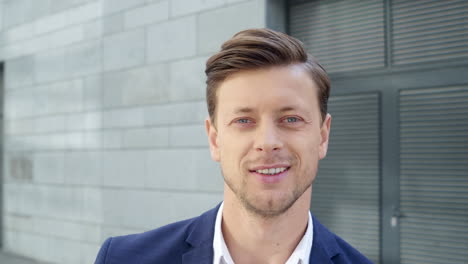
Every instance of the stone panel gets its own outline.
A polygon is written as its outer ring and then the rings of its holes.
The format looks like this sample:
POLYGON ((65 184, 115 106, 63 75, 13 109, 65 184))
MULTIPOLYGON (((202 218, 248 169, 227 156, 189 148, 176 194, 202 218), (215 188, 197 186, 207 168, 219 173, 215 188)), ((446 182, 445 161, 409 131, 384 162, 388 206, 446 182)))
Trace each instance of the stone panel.
MULTIPOLYGON (((101 15, 101 3, 98 1, 91 1, 87 0, 87 4, 71 6, 66 10, 61 12, 57 12, 53 14, 40 19, 34 22, 35 32, 38 35, 47 33, 61 29, 72 25, 81 24, 97 18, 101 15)), ((64 4, 70 4, 66 1, 59 1, 64 4)), ((52 0, 56 6, 57 0, 52 0)))
POLYGON ((91 130, 99 129, 101 126, 101 113, 99 112, 83 112, 85 113, 71 114, 66 116, 65 122, 66 130, 70 132, 72 131, 76 131, 91 130))
POLYGON ((103 34, 106 35, 117 33, 123 31, 124 27, 124 18, 123 13, 116 13, 104 17, 102 20, 103 34))
POLYGON ((102 243, 81 243, 80 249, 81 251, 81 258, 80 263, 94 263, 97 255, 99 251, 101 244, 102 243))
POLYGON ((204 119, 208 116, 206 104, 204 101, 198 101, 194 102, 175 103, 145 107, 144 110, 144 117, 145 125, 177 125, 200 124, 204 124, 204 119))
POLYGON ((48 1, 22 0, 4 0, 3 3, 3 24, 5 28, 7 28, 26 22, 31 21, 47 14, 48 13, 49 5, 48 1))
POLYGON ((34 232, 34 217, 28 215, 12 214, 5 214, 4 221, 4 227, 11 230, 23 231, 30 232, 34 232))
POLYGON ((32 85, 34 83, 35 77, 34 57, 30 56, 26 56, 18 58, 10 60, 5 63, 5 83, 6 89, 10 89, 16 86, 32 85))
POLYGON ((123 132, 122 145, 123 148, 142 148, 163 147, 168 146, 169 138, 169 129, 165 127, 158 127, 154 128, 150 128, 130 129, 123 132))
POLYGON ((93 74, 98 73, 101 69, 101 40, 93 40, 75 45, 65 50, 65 65, 66 75, 70 77, 74 77, 93 74))
POLYGON ((18 119, 14 120, 4 120, 5 128, 4 126, 4 131, 5 135, 18 135, 31 134, 34 130, 35 132, 35 120, 33 119, 18 119))
POLYGON ((122 148, 122 132, 119 130, 106 130, 101 133, 101 141, 102 139, 101 145, 103 149, 118 149, 122 148))
POLYGON ((33 132, 38 133, 59 132, 64 132, 65 128, 65 120, 64 116, 58 115, 55 115, 51 116, 47 116, 35 119, 35 127, 34 131, 30 131, 33 132))
POLYGON ((178 16, 190 14, 210 9, 214 9, 221 6, 225 4, 225 0, 194 0, 190 1, 180 0, 172 0, 171 3, 171 16, 178 16))
POLYGON ((153 188, 160 190, 188 190, 207 191, 220 190, 222 183, 217 163, 211 160, 208 149, 181 149, 154 150, 148 152, 147 165, 147 186, 153 188))
POLYGON ((50 217, 60 219, 68 220, 72 220, 81 219, 83 203, 83 194, 82 187, 71 187, 63 185, 51 185, 47 186, 42 186, 38 187, 38 191, 42 195, 35 198, 39 197, 39 204, 38 208, 43 208, 43 210, 37 210, 36 214, 45 217, 50 217))
POLYGON ((132 28, 145 25, 152 24, 166 20, 169 18, 169 3, 167 0, 144 6, 125 12, 124 21, 125 28, 132 28))
POLYGON ((213 208, 220 200, 223 195, 216 193, 207 194, 205 193, 164 192, 151 191, 147 190, 131 190, 117 189, 113 190, 109 189, 104 191, 104 221, 110 225, 130 227, 132 228, 151 229, 177 221, 200 215, 204 211, 213 208))
POLYGON ((141 187, 145 186, 144 175, 145 177, 146 164, 145 155, 147 154, 143 151, 107 151, 102 154, 103 183, 103 185, 107 186, 132 187, 141 187))
POLYGON ((60 29, 64 27, 68 24, 67 21, 67 13, 65 12, 60 12, 43 18, 38 20, 33 23, 35 31, 35 34, 38 35, 46 33, 60 29))
POLYGON ((32 116, 35 111, 33 105, 37 102, 37 98, 35 98, 33 93, 32 93, 30 88, 23 88, 16 90, 11 90, 5 94, 5 100, 4 111, 5 119, 18 119, 24 117, 32 116))
POLYGON ((37 153, 34 155, 33 172, 33 176, 34 182, 47 183, 64 183, 64 176, 65 172, 64 167, 64 153, 60 152, 54 153, 47 153, 37 153))
POLYGON ((57 49, 59 50, 55 50, 39 53, 35 57, 35 66, 36 78, 38 82, 47 82, 56 80, 63 79, 65 75, 65 50, 61 49, 57 49))
POLYGON ((102 79, 101 74, 96 74, 98 75, 94 75, 88 76, 84 78, 83 95, 83 109, 86 110, 93 110, 100 109, 102 106, 102 102, 103 98, 102 93, 102 79))
POLYGON ((6 46, 3 49, 3 58, 8 59, 29 54, 41 52, 47 50, 51 50, 59 48, 76 43, 84 39, 84 25, 77 25, 62 29, 58 31, 54 31, 48 34, 40 35, 26 41, 17 42, 6 46))
POLYGON ((163 23, 152 25, 148 30, 147 42, 148 54, 148 62, 157 62, 177 59, 194 56, 196 53, 196 23, 195 16, 189 16, 187 17, 181 18, 163 23))
POLYGON ((94 131, 88 131, 83 133, 83 149, 88 149, 93 150, 102 148, 102 141, 103 139, 102 132, 94 131))
POLYGON ((83 135, 81 132, 70 132, 65 134, 65 143, 64 147, 65 149, 70 151, 77 150, 81 150, 83 146, 83 140, 84 142, 83 135))
POLYGON ((114 72, 106 73, 103 80, 104 96, 104 102, 105 106, 124 106, 143 104, 162 102, 168 101, 168 71, 166 65, 162 64, 121 72, 114 72))
POLYGON ((73 240, 85 242, 93 242, 98 243, 100 239, 100 227, 98 224, 82 223, 74 221, 68 221, 52 219, 49 218, 35 217, 31 224, 32 228, 32 232, 46 236, 52 236, 60 238, 73 240))
POLYGON ((14 43, 19 41, 33 38, 35 35, 35 25, 32 23, 28 23, 24 24, 18 25, 3 32, 3 37, 6 45, 7 44, 14 43))
POLYGON ((207 58, 205 57, 196 57, 198 58, 177 61, 170 64, 170 97, 171 101, 176 101, 183 100, 181 101, 194 100, 201 100, 205 99, 206 83, 205 85, 206 77, 204 71, 207 58))
POLYGON ((93 0, 47 0, 50 1, 50 8, 51 12, 55 12, 60 11, 66 9, 72 8, 72 7, 84 4, 88 2, 97 2, 99 3, 101 1, 93 0))
POLYGON ((83 86, 83 81, 80 79, 70 81, 51 83, 52 84, 41 87, 36 90, 37 93, 43 93, 43 96, 46 96, 46 105, 47 113, 68 113, 80 111, 82 110, 83 86))
POLYGON ((65 182, 70 184, 91 185, 100 185, 102 181, 101 168, 101 162, 102 160, 100 152, 78 151, 76 152, 66 152, 64 155, 64 174, 65 182))
POLYGON ((79 264, 81 259, 80 242, 67 239, 60 238, 54 237, 47 237, 47 250, 46 248, 47 255, 47 259, 55 263, 60 263, 79 264))
POLYGON ((106 14, 105 15, 121 11, 126 10, 143 5, 144 3, 145 5, 146 0, 134 0, 130 1, 126 0, 102 0, 103 4, 103 14, 106 14))
POLYGON ((199 54, 208 54, 213 53, 219 50, 222 43, 239 31, 250 28, 265 27, 264 5, 265 5, 264 1, 255 1, 245 2, 203 13, 198 16, 197 27, 197 45, 199 54), (233 21, 237 21, 234 24, 233 21))
POLYGON ((103 19, 99 18, 86 23, 82 25, 83 27, 83 40, 100 39, 103 35, 103 25, 102 20, 103 19))
POLYGON ((104 37, 103 44, 103 69, 107 71, 133 67, 144 64, 145 58, 145 33, 144 29, 135 29, 137 30, 128 31, 104 37))
POLYGON ((176 147, 208 147, 208 141, 206 133, 204 123, 199 125, 179 126, 174 126, 170 127, 169 134, 169 145, 176 147))
POLYGON ((81 217, 80 219, 86 222, 92 223, 103 224, 103 210, 102 189, 100 188, 86 187, 81 189, 81 194, 82 206, 81 217))
POLYGON ((142 108, 138 107, 139 108, 131 108, 111 110, 103 112, 103 128, 121 128, 136 127, 140 127, 144 125, 144 117, 142 108))
POLYGON ((4 158, 6 162, 5 166, 6 176, 5 178, 14 181, 25 182, 32 181, 33 177, 33 159, 28 155, 19 153, 17 154, 6 154, 4 158))

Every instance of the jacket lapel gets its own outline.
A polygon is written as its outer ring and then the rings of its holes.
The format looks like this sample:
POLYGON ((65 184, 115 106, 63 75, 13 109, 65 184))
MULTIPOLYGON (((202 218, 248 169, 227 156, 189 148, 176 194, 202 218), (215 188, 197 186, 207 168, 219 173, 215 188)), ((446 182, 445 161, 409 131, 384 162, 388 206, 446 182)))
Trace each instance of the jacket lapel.
POLYGON ((310 255, 309 262, 311 264, 315 264, 319 263, 322 264, 333 263, 331 259, 339 254, 339 249, 336 241, 332 233, 327 229, 313 216, 313 227, 314 231, 313 236, 313 243, 310 255))
POLYGON ((213 260, 213 246, 214 230, 216 217, 220 204, 219 205, 203 214, 199 217, 195 221, 193 225, 188 231, 188 235, 186 241, 190 245, 190 249, 182 256, 182 264, 212 264, 213 260))
MULTIPOLYGON (((213 261, 213 245, 214 229, 217 212, 220 206, 220 203, 216 207, 206 212, 196 219, 191 228, 189 228, 186 242, 190 245, 190 249, 182 256, 182 264, 211 264, 213 261)), ((310 255, 310 264, 322 264, 333 263, 331 259, 335 256, 339 254, 339 248, 333 234, 327 229, 313 216, 313 243, 310 255)))

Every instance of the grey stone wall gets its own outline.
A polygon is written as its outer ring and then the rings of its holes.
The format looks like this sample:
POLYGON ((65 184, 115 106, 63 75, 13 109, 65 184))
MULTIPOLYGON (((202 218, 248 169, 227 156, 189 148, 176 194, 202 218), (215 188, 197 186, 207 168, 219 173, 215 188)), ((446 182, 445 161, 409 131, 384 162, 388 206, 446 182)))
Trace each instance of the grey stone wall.
POLYGON ((222 178, 217 164, 210 160, 203 125, 207 113, 204 98, 204 64, 209 55, 216 51, 224 40, 241 29, 265 26, 265 0, 69 0, 0 0, 0 58, 4 63, 4 130, 3 191, 4 206, 2 214, 5 250, 45 262, 56 263, 92 263, 102 241, 108 236, 139 232, 196 215, 218 203, 222 198, 222 178))

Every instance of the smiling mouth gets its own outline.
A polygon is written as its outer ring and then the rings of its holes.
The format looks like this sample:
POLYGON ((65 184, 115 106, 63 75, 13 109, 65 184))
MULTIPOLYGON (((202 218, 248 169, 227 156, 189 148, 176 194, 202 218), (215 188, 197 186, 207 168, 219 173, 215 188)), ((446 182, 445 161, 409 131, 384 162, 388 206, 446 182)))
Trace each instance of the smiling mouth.
POLYGON ((291 168, 289 167, 280 167, 276 168, 263 169, 255 170, 251 170, 251 172, 255 172, 262 175, 268 176, 272 176, 280 174, 285 171, 289 170, 291 168))

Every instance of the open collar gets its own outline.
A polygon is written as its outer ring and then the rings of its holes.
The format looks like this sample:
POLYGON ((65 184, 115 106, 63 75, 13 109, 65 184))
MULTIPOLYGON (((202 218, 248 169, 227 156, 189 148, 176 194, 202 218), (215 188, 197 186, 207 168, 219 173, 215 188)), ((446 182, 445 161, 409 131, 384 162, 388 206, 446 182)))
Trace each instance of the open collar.
MULTIPOLYGON (((189 227, 188 234, 186 242, 192 247, 182 256, 183 264, 213 264, 213 242, 216 217, 218 211, 221 203, 214 208, 204 213, 194 221, 191 227, 189 227)), ((331 259, 336 256, 339 255, 340 251, 334 235, 327 229, 312 215, 313 223, 313 243, 310 255, 309 263, 313 264, 320 263, 320 264, 333 263, 331 259)))

